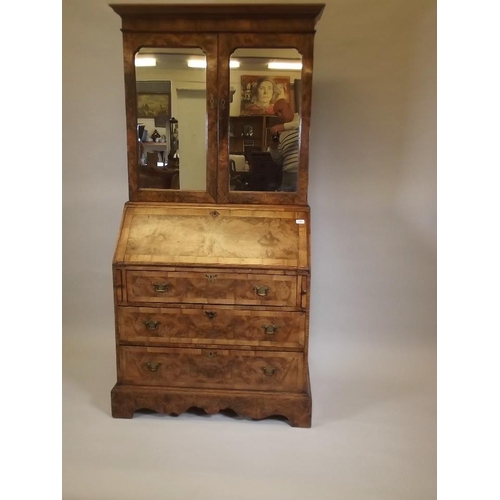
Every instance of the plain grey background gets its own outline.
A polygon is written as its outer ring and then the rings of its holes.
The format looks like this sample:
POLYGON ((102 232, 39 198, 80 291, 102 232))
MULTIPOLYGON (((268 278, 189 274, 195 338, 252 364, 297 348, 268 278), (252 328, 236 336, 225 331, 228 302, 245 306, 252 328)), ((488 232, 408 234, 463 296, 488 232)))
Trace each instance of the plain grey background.
POLYGON ((252 499, 424 500, 436 498, 436 4, 425 0, 329 0, 316 30, 311 131, 309 203, 312 211, 312 267, 310 359, 314 422, 311 429, 294 429, 279 418, 257 421, 226 415, 203 416, 191 413, 177 417, 138 413, 131 421, 110 417, 110 391, 116 381, 111 266, 123 205, 127 200, 125 114, 120 19, 103 0, 63 0, 63 496, 64 500, 162 498, 252 499))

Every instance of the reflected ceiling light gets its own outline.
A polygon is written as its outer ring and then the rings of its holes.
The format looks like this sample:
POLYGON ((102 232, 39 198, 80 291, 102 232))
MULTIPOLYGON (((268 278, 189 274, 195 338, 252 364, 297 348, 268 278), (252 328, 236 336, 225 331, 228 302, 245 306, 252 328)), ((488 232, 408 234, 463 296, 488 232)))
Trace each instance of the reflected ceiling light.
POLYGON ((153 57, 136 57, 135 60, 135 66, 138 67, 149 67, 156 66, 156 59, 153 57))
MULTIPOLYGON (((188 67, 195 68, 206 68, 207 64, 205 59, 190 59, 188 60, 187 61, 188 67)), ((240 63, 239 61, 231 60, 230 63, 230 68, 238 68, 240 67, 240 63)))
POLYGON ((206 68, 206 66, 207 64, 205 59, 188 59, 187 62, 188 67, 193 68, 206 68))
POLYGON ((286 62, 282 61, 284 62, 272 62, 268 63, 268 69, 289 70, 301 70, 302 68, 302 63, 300 62, 286 62))

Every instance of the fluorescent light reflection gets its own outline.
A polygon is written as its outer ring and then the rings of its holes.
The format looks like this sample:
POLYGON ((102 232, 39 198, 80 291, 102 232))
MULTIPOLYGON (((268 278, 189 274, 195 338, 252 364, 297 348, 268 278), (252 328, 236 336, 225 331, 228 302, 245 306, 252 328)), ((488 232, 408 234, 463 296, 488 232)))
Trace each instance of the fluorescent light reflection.
MULTIPOLYGON (((204 59, 188 59, 187 62, 188 67, 195 68, 206 68, 207 64, 206 60, 204 59)), ((240 66, 240 62, 235 60, 231 60, 230 63, 230 68, 239 68, 240 66)))
POLYGON ((206 66, 207 64, 205 59, 188 59, 187 62, 188 67, 193 68, 206 68, 206 66))
POLYGON ((289 70, 301 70, 302 68, 302 63, 300 62, 272 62, 268 63, 268 69, 289 70))
POLYGON ((156 66, 156 59, 153 57, 136 57, 135 60, 135 66, 138 67, 149 67, 156 66))

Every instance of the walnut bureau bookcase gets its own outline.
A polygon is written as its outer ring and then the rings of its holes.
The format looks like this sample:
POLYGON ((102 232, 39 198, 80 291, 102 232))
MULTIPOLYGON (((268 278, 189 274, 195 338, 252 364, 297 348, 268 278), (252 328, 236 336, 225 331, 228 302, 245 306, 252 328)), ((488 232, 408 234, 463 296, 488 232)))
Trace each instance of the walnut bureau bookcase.
POLYGON ((113 264, 116 337, 117 384, 111 390, 112 417, 131 418, 137 410, 147 409, 166 414, 180 414, 195 406, 212 414, 227 409, 255 420, 277 415, 286 417, 292 426, 310 427, 312 406, 308 359, 310 283, 310 212, 307 200, 309 135, 312 91, 313 47, 315 28, 325 5, 321 4, 185 4, 110 4, 122 20, 126 112, 129 200, 125 203, 113 264), (273 115, 274 102, 284 98, 289 114, 283 117, 273 115), (271 144, 271 125, 281 122, 279 147, 271 144), (293 159, 285 160, 284 138, 295 146, 293 159), (286 174, 295 181, 283 188, 286 174), (272 151, 284 153, 281 161, 272 151))

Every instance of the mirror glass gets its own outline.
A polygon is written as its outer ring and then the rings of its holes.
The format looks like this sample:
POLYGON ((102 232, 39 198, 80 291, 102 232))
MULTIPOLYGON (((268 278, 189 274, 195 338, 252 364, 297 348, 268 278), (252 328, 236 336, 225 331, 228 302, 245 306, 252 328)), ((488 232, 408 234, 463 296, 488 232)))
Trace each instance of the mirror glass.
POLYGON ((141 48, 135 57, 137 100, 137 124, 139 188, 194 190, 206 191, 206 174, 207 170, 206 149, 207 136, 206 113, 206 57, 202 49, 141 48))
POLYGON ((231 55, 230 72, 231 100, 229 126, 230 189, 237 191, 273 191, 292 192, 297 191, 297 182, 300 146, 300 118, 302 57, 296 49, 248 49, 239 48, 231 55))

